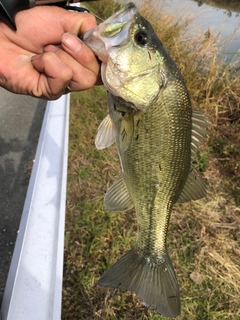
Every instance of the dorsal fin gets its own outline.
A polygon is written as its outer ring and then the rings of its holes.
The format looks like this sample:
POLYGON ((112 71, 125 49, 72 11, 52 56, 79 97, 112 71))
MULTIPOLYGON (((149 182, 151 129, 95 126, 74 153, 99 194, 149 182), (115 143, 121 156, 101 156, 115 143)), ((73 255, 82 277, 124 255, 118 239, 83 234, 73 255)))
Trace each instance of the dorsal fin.
POLYGON ((197 110, 193 110, 192 115, 192 130, 191 149, 191 154, 192 158, 195 156, 198 150, 199 146, 203 143, 206 138, 206 135, 208 131, 207 129, 208 125, 207 118, 201 111, 197 110))
MULTIPOLYGON (((182 203, 187 202, 192 200, 196 200, 200 199, 206 195, 205 183, 201 175, 200 175, 192 166, 183 189, 177 203, 182 203)), ((191 155, 192 161, 197 152, 199 147, 204 141, 206 137, 207 131, 208 121, 207 123, 207 118, 202 112, 197 110, 193 110, 192 119, 192 132, 191 151, 191 155)))

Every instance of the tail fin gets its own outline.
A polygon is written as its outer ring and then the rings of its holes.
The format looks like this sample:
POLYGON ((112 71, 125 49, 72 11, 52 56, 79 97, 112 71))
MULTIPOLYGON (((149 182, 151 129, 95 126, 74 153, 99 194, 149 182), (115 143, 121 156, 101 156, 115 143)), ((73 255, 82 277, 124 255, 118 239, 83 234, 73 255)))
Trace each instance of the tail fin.
POLYGON ((180 313, 180 296, 178 283, 169 255, 166 253, 163 257, 162 255, 161 263, 152 263, 149 258, 146 258, 138 253, 133 248, 125 254, 102 276, 98 282, 98 285, 106 287, 111 287, 118 288, 125 291, 133 291, 143 302, 149 309, 155 309, 158 313, 167 317, 177 317, 180 313))

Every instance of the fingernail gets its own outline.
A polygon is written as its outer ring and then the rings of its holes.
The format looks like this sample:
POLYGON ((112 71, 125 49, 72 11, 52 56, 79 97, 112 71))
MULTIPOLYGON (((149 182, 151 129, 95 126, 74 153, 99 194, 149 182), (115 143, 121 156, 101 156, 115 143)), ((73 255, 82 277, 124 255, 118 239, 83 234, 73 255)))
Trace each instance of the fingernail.
POLYGON ((59 47, 54 45, 48 45, 44 47, 43 51, 46 52, 55 52, 60 49, 59 48, 59 47))
POLYGON ((76 36, 69 33, 65 33, 62 37, 62 45, 66 47, 69 50, 75 53, 77 53, 81 50, 82 46, 82 41, 76 36))
POLYGON ((33 55, 31 58, 31 60, 32 62, 36 60, 40 57, 40 54, 35 54, 37 55, 33 55))

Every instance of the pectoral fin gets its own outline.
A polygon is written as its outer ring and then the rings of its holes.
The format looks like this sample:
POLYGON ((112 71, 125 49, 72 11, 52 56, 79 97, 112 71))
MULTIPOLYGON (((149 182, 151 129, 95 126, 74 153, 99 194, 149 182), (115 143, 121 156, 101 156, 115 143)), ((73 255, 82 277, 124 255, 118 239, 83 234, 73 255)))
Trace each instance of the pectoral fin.
POLYGON ((98 131, 95 140, 95 144, 97 149, 100 150, 108 147, 112 145, 116 140, 116 133, 111 119, 109 114, 108 114, 101 123, 98 129, 98 131))
POLYGON ((108 190, 105 196, 104 200, 104 204, 106 209, 113 212, 118 211, 120 212, 129 210, 130 209, 134 206, 133 202, 129 193, 127 189, 127 187, 123 178, 122 174, 113 184, 108 190))
POLYGON ((125 152, 128 148, 133 136, 134 128, 134 123, 133 114, 131 113, 129 114, 125 114, 122 118, 121 126, 120 130, 119 143, 119 147, 121 151, 121 152, 125 152))

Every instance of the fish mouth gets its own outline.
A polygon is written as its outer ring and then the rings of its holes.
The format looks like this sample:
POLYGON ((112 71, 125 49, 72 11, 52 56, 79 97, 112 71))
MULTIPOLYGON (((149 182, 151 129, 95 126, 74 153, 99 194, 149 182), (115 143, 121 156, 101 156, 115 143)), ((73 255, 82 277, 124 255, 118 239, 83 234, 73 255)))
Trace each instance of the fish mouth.
POLYGON ((87 31, 83 36, 83 40, 85 44, 89 46, 102 62, 106 63, 108 62, 109 52, 110 48, 119 46, 125 43, 129 40, 129 29, 132 23, 138 14, 138 12, 134 4, 130 2, 120 10, 114 14, 102 23, 94 28, 87 31))

